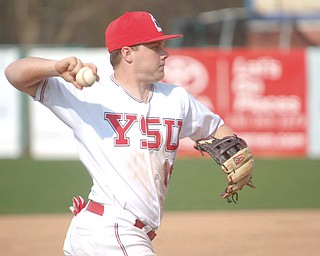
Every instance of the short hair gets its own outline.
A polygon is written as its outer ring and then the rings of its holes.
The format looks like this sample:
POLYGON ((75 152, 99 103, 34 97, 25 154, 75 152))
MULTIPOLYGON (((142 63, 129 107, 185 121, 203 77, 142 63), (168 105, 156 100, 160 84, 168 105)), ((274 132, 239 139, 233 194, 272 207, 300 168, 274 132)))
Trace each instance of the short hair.
MULTIPOLYGON (((119 49, 112 51, 110 54, 110 62, 114 70, 120 63, 122 58, 121 52, 121 49, 119 49)), ((132 51, 137 51, 139 45, 133 45, 135 46, 131 46, 131 48, 134 50, 132 51)))
POLYGON ((116 66, 119 65, 120 62, 122 57, 121 54, 121 49, 119 49, 112 51, 110 54, 110 62, 113 68, 114 70, 116 66))

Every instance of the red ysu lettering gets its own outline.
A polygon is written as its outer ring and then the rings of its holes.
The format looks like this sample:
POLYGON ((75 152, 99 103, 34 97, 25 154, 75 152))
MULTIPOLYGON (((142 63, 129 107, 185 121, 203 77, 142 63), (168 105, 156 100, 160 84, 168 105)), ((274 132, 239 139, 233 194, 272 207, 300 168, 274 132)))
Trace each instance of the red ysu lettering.
POLYGON ((179 142, 179 135, 182 125, 182 120, 178 119, 163 119, 159 117, 148 117, 142 116, 138 121, 138 117, 136 114, 120 113, 114 113, 104 112, 104 118, 111 126, 115 133, 114 142, 114 146, 119 147, 126 146, 130 146, 130 137, 127 135, 129 130, 138 122, 140 133, 148 137, 145 139, 141 139, 140 144, 141 148, 159 150, 164 142, 166 151, 174 151, 177 149, 179 142), (164 125, 166 134, 161 134, 161 129, 164 125))

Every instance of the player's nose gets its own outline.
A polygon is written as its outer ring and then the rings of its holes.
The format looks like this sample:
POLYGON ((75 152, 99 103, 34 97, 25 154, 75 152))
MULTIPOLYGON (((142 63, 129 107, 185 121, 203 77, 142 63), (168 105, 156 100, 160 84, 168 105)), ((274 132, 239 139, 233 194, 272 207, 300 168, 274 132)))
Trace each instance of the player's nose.
POLYGON ((160 55, 162 59, 165 59, 169 57, 169 53, 163 48, 162 49, 160 55))

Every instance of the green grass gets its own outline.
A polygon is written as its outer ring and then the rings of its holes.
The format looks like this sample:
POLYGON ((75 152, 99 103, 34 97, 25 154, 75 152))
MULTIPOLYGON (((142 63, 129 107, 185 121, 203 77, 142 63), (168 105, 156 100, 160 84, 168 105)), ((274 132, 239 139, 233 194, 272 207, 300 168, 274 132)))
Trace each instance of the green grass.
POLYGON ((320 177, 320 160, 296 159, 256 159, 253 180, 257 188, 253 189, 246 187, 239 193, 239 200, 237 204, 229 204, 224 200, 220 199, 219 196, 226 186, 225 176, 215 164, 210 160, 193 160, 189 160, 179 161, 176 167, 175 173, 171 181, 171 185, 167 202, 167 210, 174 210, 223 209, 277 209, 300 208, 320 208, 320 195, 318 192, 320 177))
POLYGON ((0 193, 2 200, 0 207, 0 213, 32 213, 36 212, 51 213, 68 212, 68 207, 72 204, 71 197, 79 194, 86 197, 91 186, 91 181, 89 176, 80 162, 74 161, 42 161, 20 160, 2 160, 0 163, 0 193))
MULTIPOLYGON (((239 200, 237 204, 230 204, 219 198, 219 194, 223 191, 226 185, 225 176, 216 164, 212 160, 205 158, 199 159, 180 159, 176 162, 171 181, 165 209, 169 211, 178 210, 216 210, 239 209, 283 209, 306 208, 320 208, 320 195, 318 191, 320 176, 320 160, 296 159, 256 159, 256 167, 254 171, 254 179, 257 189, 246 187, 239 193, 239 200)), ((25 159, 23 160, 0 160, 0 193, 1 197, 0 214, 23 213, 63 213, 68 211, 68 207, 71 203, 71 197, 79 194, 86 198, 90 190, 91 181, 85 169, 79 161, 34 161, 25 159)))

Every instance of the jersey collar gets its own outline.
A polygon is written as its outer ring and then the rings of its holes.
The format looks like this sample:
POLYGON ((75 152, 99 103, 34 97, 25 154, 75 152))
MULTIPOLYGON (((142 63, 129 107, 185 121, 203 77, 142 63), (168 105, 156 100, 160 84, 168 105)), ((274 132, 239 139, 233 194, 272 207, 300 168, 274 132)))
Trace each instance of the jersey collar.
MULTIPOLYGON (((135 96, 128 90, 118 81, 115 78, 113 73, 110 77, 112 82, 114 82, 118 87, 122 88, 123 91, 132 98, 136 101, 140 103, 144 103, 144 101, 140 99, 135 96)), ((149 103, 150 102, 154 92, 154 84, 151 84, 150 88, 150 92, 148 96, 147 103, 149 103)))

